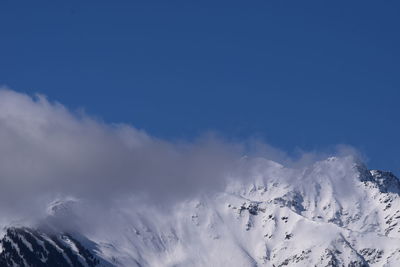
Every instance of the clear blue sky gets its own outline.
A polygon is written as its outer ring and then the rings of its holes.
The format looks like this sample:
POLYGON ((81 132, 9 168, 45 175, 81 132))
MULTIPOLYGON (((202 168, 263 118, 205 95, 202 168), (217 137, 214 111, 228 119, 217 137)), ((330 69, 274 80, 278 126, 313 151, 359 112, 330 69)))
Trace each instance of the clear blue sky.
POLYGON ((391 169, 400 175, 400 105, 400 1, 169 1, 38 1, 2 0, 0 4, 0 83, 18 91, 30 93, 40 92, 72 108, 84 107, 89 114, 95 115, 109 122, 125 122, 146 130, 151 134, 163 138, 192 138, 207 130, 214 130, 229 138, 240 139, 255 135, 263 138, 269 143, 287 151, 292 151, 298 147, 306 150, 321 149, 340 143, 354 145, 370 158, 369 166, 376 168, 391 169))

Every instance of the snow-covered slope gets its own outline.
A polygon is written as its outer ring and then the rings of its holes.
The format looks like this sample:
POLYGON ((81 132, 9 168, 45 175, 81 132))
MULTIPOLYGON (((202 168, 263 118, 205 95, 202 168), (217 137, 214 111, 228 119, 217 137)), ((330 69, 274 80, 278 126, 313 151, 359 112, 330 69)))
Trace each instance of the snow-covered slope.
POLYGON ((73 199, 51 203, 49 210, 49 218, 42 222, 40 227, 47 230, 34 230, 27 228, 9 228, 2 241, 1 263, 36 266, 23 255, 16 264, 16 255, 22 255, 26 249, 31 250, 40 262, 44 266, 54 266, 46 261, 53 258, 51 251, 65 259, 60 266, 77 266, 70 261, 75 260, 84 266, 102 265, 125 266, 400 266, 400 182, 392 173, 375 170, 370 170, 350 157, 333 157, 302 168, 288 168, 268 160, 258 159, 247 163, 246 177, 234 177, 224 192, 212 194, 181 202, 168 209, 163 209, 132 200, 105 210, 103 215, 92 224, 85 217, 85 204, 73 199), (66 218, 74 218, 74 230, 67 233, 58 226, 66 218), (51 249, 42 245, 46 240, 51 249), (40 254, 34 247, 42 248, 40 254), (32 235, 32 239, 25 236, 32 235))

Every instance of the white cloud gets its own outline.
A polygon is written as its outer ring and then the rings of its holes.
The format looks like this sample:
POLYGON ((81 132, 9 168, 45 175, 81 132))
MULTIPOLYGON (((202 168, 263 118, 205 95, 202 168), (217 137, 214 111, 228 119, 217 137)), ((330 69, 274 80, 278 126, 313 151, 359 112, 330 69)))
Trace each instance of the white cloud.
POLYGON ((148 196, 153 200, 162 202, 187 197, 195 193, 219 189, 224 185, 225 179, 231 173, 237 170, 238 162, 246 151, 251 150, 253 155, 266 157, 289 165, 296 165, 308 163, 318 158, 319 153, 301 153, 297 160, 293 160, 285 153, 261 142, 236 143, 228 142, 211 135, 200 138, 193 142, 170 142, 152 137, 143 131, 126 124, 108 124, 94 119, 84 114, 71 112, 61 104, 48 101, 42 94, 33 97, 7 89, 1 89, 0 95, 0 208, 4 211, 20 211, 24 206, 32 210, 35 202, 50 198, 56 195, 68 195, 105 202, 110 199, 126 195, 139 195, 148 196))
POLYGON ((239 154, 236 147, 211 137, 200 139, 193 143, 177 143, 167 142, 150 136, 143 131, 124 124, 108 124, 95 120, 88 116, 71 112, 59 103, 51 103, 42 95, 32 97, 3 88, 0 92, 0 179, 2 185, 0 189, 0 197, 11 200, 17 197, 27 199, 40 195, 64 193, 87 197, 105 198, 120 194, 150 193, 152 197, 173 198, 209 185, 220 185, 220 179, 239 154))

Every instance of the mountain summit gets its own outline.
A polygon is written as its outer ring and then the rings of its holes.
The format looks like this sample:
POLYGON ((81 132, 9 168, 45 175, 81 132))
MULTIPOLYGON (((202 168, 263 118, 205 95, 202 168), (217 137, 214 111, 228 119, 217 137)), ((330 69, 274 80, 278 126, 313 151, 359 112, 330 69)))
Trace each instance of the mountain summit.
POLYGON ((265 159, 254 159, 246 162, 246 172, 240 172, 242 177, 234 176, 224 192, 206 195, 177 203, 172 208, 164 209, 139 201, 129 200, 104 208, 104 214, 98 215, 94 223, 85 217, 91 215, 90 205, 83 200, 70 198, 52 202, 48 209, 48 216, 37 225, 7 226, 1 241, 0 266, 7 266, 394 266, 400 266, 400 181, 390 172, 371 170, 351 157, 332 157, 301 168, 289 168, 265 159), (65 227, 62 222, 68 221, 71 217, 73 227, 65 227))

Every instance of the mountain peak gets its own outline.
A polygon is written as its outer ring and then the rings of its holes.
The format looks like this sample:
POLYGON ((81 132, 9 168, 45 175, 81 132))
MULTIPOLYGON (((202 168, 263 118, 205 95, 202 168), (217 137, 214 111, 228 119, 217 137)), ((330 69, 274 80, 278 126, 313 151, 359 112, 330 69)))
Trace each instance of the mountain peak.
MULTIPOLYGON (((132 200, 118 203, 123 205, 99 211, 105 212, 91 221, 82 219, 88 212, 93 215, 95 211, 83 199, 61 198, 51 203, 48 208, 50 216, 43 222, 47 226, 38 229, 26 228, 20 230, 10 229, 3 238, 3 250, 0 254, 0 261, 8 260, 7 264, 13 260, 25 266, 23 260, 33 256, 28 247, 39 246, 46 240, 46 250, 56 254, 38 253, 32 262, 41 262, 41 266, 52 266, 54 258, 62 257, 79 261, 84 266, 91 264, 102 266, 311 266, 400 266, 400 211, 399 180, 390 172, 371 170, 351 157, 331 157, 306 166, 292 169, 268 160, 259 159, 246 163, 247 171, 238 173, 243 176, 234 180, 235 189, 202 196, 201 200, 187 200, 166 211, 151 204, 132 200), (72 227, 66 228, 63 223, 73 221, 72 227), (50 228, 51 232, 43 230, 50 228)), ((78 266, 59 259, 66 266, 78 266)))

